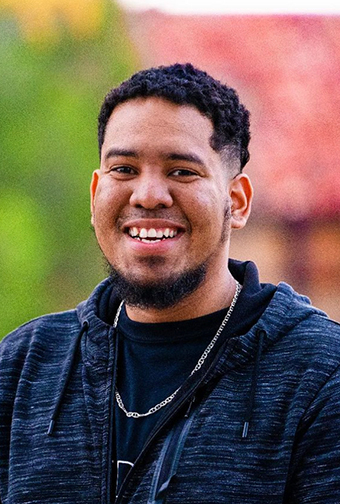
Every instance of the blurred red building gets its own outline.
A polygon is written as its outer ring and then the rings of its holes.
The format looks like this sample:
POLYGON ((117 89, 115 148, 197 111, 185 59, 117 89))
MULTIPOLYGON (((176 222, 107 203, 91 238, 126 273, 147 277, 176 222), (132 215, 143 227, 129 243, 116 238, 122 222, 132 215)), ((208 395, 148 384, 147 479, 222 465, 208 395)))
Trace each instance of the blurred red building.
POLYGON ((246 169, 253 180, 256 192, 253 218, 247 228, 233 237, 232 252, 235 257, 255 259, 258 264, 264 281, 287 280, 299 290, 311 296, 314 303, 325 309, 335 318, 340 318, 340 180, 338 162, 340 155, 340 95, 338 91, 340 80, 340 16, 179 16, 164 14, 157 11, 148 11, 127 14, 128 25, 143 67, 155 65, 190 61, 238 90, 241 99, 251 112, 252 124, 251 159, 246 169))

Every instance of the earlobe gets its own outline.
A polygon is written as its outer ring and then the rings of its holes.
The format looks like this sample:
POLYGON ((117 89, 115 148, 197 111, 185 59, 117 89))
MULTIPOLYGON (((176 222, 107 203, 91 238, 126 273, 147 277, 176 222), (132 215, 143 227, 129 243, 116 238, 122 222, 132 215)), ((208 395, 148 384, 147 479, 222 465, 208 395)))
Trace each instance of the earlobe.
POLYGON ((94 225, 94 221, 95 201, 95 196, 97 188, 99 177, 99 170, 95 170, 92 175, 92 178, 90 186, 91 206, 91 224, 94 225))
POLYGON ((244 227, 248 219, 250 214, 253 195, 253 188, 249 178, 246 174, 240 173, 229 183, 229 193, 231 201, 231 229, 240 229, 244 227))

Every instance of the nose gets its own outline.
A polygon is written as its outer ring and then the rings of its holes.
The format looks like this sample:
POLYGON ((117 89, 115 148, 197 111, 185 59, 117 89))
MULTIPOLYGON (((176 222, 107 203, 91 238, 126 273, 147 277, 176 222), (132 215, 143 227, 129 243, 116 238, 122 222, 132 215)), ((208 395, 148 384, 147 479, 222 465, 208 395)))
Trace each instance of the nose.
POLYGON ((170 192, 167 179, 157 175, 154 173, 147 173, 149 174, 142 175, 135 180, 135 184, 130 199, 130 206, 148 209, 171 207, 173 203, 173 199, 170 192))

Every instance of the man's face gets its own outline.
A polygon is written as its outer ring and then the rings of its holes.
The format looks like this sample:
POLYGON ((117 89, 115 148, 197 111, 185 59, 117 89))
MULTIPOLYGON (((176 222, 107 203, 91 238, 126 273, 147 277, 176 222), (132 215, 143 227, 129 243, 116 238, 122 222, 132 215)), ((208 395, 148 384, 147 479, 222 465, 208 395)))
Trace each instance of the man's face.
POLYGON ((141 286, 166 284, 169 280, 173 282, 188 272, 204 266, 205 277, 220 275, 227 262, 230 226, 230 201, 228 188, 233 171, 209 145, 213 130, 212 122, 192 106, 179 106, 160 98, 135 98, 119 105, 113 112, 108 122, 102 148, 100 169, 94 172, 91 186, 92 204, 92 222, 99 245, 108 262, 127 280, 141 286))

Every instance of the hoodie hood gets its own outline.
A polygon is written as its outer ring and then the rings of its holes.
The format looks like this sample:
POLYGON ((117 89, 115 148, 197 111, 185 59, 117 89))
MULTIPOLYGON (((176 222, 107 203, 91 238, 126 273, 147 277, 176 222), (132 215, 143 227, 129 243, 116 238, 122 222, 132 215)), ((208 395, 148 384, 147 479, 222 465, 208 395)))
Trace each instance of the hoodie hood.
POLYGON ((266 334, 263 344, 262 352, 264 352, 270 347, 278 342, 295 327, 310 317, 316 314, 327 316, 325 313, 312 306, 308 298, 297 293, 287 284, 281 281, 278 285, 273 297, 261 317, 247 333, 242 335, 235 335, 231 340, 232 352, 226 352, 219 362, 215 370, 216 373, 224 373, 236 367, 245 365, 251 359, 253 359, 257 351, 258 339, 257 335, 262 331, 266 334))

